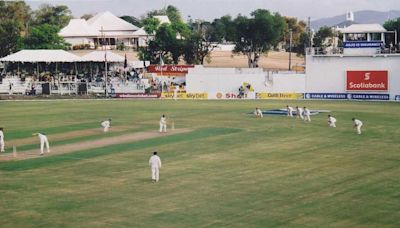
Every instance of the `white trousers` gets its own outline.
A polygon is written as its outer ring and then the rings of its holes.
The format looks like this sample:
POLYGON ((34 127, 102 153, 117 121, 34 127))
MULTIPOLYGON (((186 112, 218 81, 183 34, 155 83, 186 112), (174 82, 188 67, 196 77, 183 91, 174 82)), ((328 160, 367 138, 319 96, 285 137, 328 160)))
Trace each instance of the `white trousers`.
POLYGON ((49 144, 47 137, 42 139, 41 137, 40 144, 41 154, 45 153, 44 152, 44 146, 46 146, 47 152, 48 153, 50 153, 50 149, 49 144))
POLYGON ((297 118, 301 118, 303 121, 304 118, 302 114, 303 113, 297 113, 297 118))
POLYGON ((4 152, 5 151, 4 146, 5 146, 4 141, 5 140, 0 140, 0 152, 4 152))
POLYGON ((357 125, 356 129, 357 127, 357 133, 360 134, 361 134, 361 130, 362 124, 358 125, 357 125))
POLYGON ((104 129, 104 132, 108 132, 109 131, 109 127, 104 127, 103 131, 104 129))
POLYGON ((304 120, 305 121, 311 122, 311 119, 309 115, 305 115, 304 120))
POLYGON ((292 111, 288 111, 287 117, 288 116, 293 117, 293 115, 292 111))
POLYGON ((159 168, 157 167, 151 167, 152 175, 152 180, 155 180, 157 183, 159 180, 159 168))
POLYGON ((161 123, 160 122, 160 127, 159 132, 164 132, 162 131, 167 132, 167 125, 164 123, 165 124, 161 123))
POLYGON ((330 122, 329 125, 331 127, 336 127, 335 122, 330 122))

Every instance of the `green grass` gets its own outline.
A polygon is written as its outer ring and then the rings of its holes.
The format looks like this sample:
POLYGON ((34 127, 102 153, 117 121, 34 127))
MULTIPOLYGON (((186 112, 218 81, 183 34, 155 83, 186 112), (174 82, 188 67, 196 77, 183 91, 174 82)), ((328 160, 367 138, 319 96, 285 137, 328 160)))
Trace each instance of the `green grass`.
MULTIPOLYGON (((0 227, 400 227, 400 120, 400 107, 399 103, 296 101, 59 101, 46 102, 0 102, 0 126, 5 127, 6 139, 22 139, 31 137, 32 132, 44 131, 49 134, 53 134, 98 127, 100 120, 111 117, 114 125, 138 127, 126 132, 157 129, 160 115, 164 113, 174 119, 177 128, 191 128, 191 132, 60 155, 19 161, 0 162, 0 227), (326 113, 311 117, 313 122, 307 123, 282 116, 266 116, 261 120, 247 114, 257 106, 264 110, 284 107, 287 103, 317 109, 329 109, 338 120, 336 129, 327 127, 326 113), (151 184, 148 160, 153 150, 159 151, 163 164, 159 183, 151 184), (363 134, 358 136, 352 128, 351 117, 357 117, 364 122, 363 134)), ((53 146, 105 137, 101 134, 50 142, 53 146)), ((33 147, 27 144, 26 149, 33 147)))

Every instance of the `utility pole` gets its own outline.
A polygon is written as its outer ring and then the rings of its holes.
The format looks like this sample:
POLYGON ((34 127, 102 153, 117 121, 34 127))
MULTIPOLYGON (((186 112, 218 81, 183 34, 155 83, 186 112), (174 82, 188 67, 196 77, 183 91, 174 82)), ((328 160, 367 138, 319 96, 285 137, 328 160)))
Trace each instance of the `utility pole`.
POLYGON ((289 36, 290 34, 289 43, 289 71, 291 71, 291 61, 292 45, 292 29, 289 29, 289 36))
POLYGON ((107 58, 107 49, 104 45, 105 36, 104 34, 103 27, 101 27, 101 31, 102 41, 103 44, 102 47, 104 50, 105 66, 105 97, 108 98, 108 71, 107 67, 108 69, 107 58))

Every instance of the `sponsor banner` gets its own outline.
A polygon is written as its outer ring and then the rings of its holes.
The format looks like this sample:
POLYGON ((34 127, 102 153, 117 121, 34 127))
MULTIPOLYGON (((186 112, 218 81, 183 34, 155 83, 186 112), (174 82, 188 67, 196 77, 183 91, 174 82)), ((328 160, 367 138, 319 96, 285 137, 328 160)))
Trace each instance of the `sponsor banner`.
MULTIPOLYGON (((177 93, 177 98, 180 99, 208 99, 208 93, 177 93)), ((174 93, 161 93, 161 98, 166 99, 173 99, 174 97, 174 93)))
POLYGON ((119 98, 160 98, 161 94, 162 93, 152 93, 148 94, 142 93, 117 93, 112 97, 119 98))
POLYGON ((248 92, 247 94, 243 94, 241 97, 238 93, 230 92, 218 92, 214 93, 211 94, 214 94, 214 97, 210 97, 210 99, 245 99, 256 99, 256 93, 254 92, 248 92))
POLYGON ((350 94, 351 98, 351 99, 360 100, 388 100, 390 99, 390 95, 388 94, 350 94))
POLYGON ((256 99, 301 99, 303 98, 303 94, 297 93, 256 93, 256 99))
POLYGON ((400 95, 396 95, 395 97, 395 101, 399 101, 400 103, 400 95))
POLYGON ((349 91, 388 91, 388 71, 347 71, 346 76, 346 90, 349 91))
POLYGON ((177 76, 184 76, 188 73, 188 69, 191 68, 195 67, 191 65, 163 65, 165 66, 157 65, 150 65, 149 67, 148 65, 147 71, 150 73, 156 73, 159 75, 163 75, 168 76, 172 75, 177 76))
POLYGON ((382 44, 382 41, 351 41, 349 42, 344 42, 343 47, 346 48, 380 48, 382 44))
POLYGON ((349 94, 343 93, 305 93, 304 98, 307 99, 341 99, 350 99, 349 94))

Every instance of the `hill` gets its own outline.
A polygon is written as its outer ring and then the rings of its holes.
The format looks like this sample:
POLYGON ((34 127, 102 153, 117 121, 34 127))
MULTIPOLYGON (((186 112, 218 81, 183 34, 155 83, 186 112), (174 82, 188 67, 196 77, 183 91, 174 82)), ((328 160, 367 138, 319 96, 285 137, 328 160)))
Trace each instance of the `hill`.
MULTIPOLYGON (((390 19, 394 19, 400 17, 400 11, 398 10, 393 10, 384 12, 368 10, 363 10, 365 11, 360 11, 354 12, 354 14, 355 22, 364 24, 365 23, 375 23, 382 24, 386 21, 390 19)), ((340 15, 328 18, 324 18, 312 21, 311 22, 311 27, 316 30, 317 30, 321 27, 326 26, 333 26, 342 22, 346 20, 346 16, 347 15, 344 14, 340 15)))

